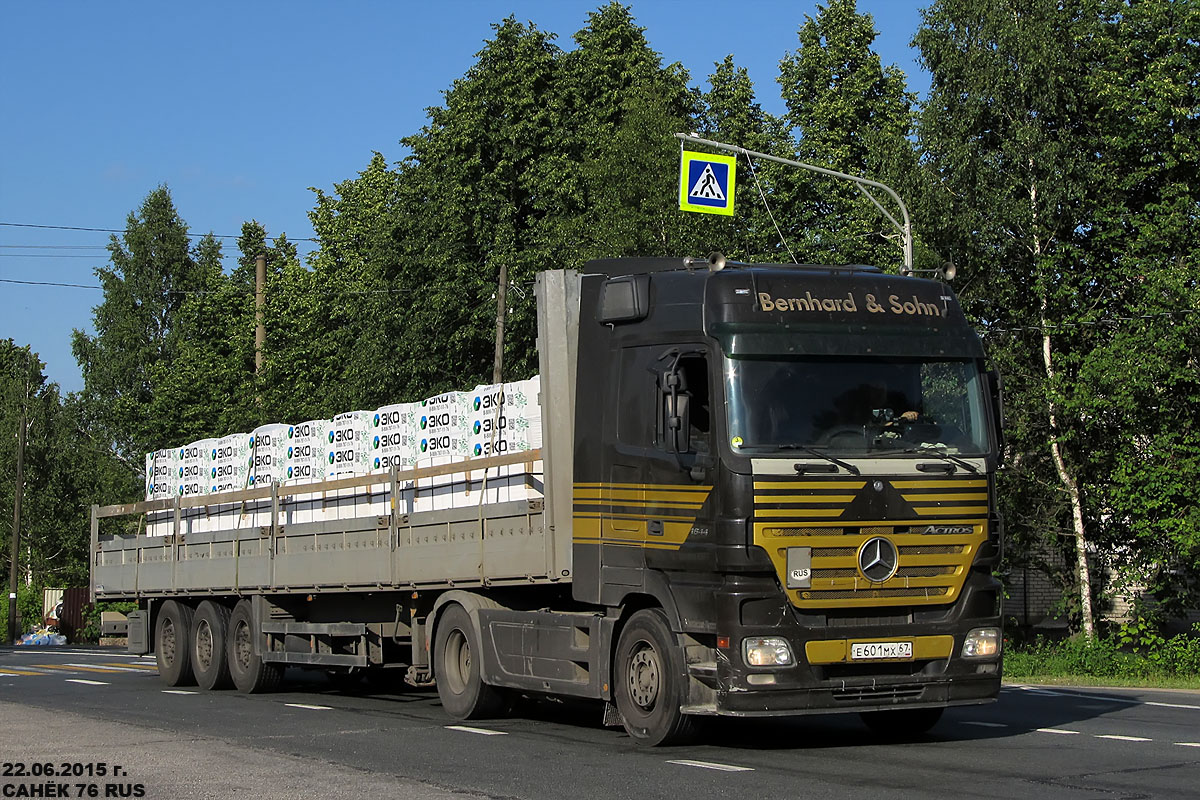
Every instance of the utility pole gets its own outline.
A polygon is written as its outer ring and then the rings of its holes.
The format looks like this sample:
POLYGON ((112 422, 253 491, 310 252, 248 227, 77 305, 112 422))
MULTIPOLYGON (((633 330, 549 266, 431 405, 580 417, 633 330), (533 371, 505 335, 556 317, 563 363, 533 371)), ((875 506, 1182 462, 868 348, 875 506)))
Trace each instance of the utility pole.
POLYGON ((255 363, 256 375, 261 372, 263 359, 263 351, 266 340, 266 331, 264 318, 265 300, 266 266, 266 254, 261 254, 256 257, 255 313, 256 320, 255 343, 255 363))
POLYGON ((501 384, 502 378, 504 331, 504 321, 506 312, 507 278, 507 264, 504 260, 500 266, 498 286, 496 295, 497 303, 497 312, 493 377, 493 384, 501 384))
POLYGON ((17 599, 19 540, 21 509, 23 490, 23 465, 26 440, 26 419, 24 402, 23 401, 19 420, 16 471, 16 488, 14 496, 14 509, 11 544, 11 554, 9 584, 8 630, 10 642, 15 643, 17 638, 17 599))

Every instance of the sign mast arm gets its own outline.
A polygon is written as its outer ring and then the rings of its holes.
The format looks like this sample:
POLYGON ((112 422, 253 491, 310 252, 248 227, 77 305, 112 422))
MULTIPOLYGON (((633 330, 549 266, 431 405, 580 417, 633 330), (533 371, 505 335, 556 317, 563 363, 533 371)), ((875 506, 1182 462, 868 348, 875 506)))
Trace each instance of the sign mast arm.
POLYGON ((687 134, 677 133, 676 137, 683 141, 730 151, 749 157, 759 158, 807 170, 828 176, 850 181, 870 200, 901 234, 904 260, 903 274, 913 274, 913 251, 911 222, 907 207, 895 191, 883 183, 794 160, 784 158, 749 150, 742 147, 714 141, 687 134), (872 187, 886 192, 896 203, 900 211, 902 222, 896 220, 871 193, 867 187, 872 187))

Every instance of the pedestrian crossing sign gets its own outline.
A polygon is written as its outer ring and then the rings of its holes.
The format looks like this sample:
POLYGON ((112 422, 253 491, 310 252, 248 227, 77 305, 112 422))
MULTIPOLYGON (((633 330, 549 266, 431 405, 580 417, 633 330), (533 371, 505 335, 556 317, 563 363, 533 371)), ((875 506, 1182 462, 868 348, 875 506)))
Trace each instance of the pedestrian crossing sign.
POLYGON ((736 164, 736 156, 715 155, 683 151, 680 178, 680 210, 733 216, 736 164))

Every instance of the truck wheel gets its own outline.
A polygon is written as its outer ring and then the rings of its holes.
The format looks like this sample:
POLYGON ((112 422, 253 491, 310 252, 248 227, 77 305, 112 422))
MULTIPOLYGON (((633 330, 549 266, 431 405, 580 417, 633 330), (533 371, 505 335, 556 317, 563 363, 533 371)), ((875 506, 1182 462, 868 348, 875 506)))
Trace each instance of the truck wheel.
POLYGON ((681 713, 680 707, 685 696, 686 672, 680 648, 676 644, 665 615, 659 609, 645 609, 635 613, 624 626, 618 640, 613 678, 613 691, 616 705, 628 734, 636 743, 652 746, 682 743, 694 737, 699 727, 698 718, 681 713))
POLYGON ((481 655, 480 638, 469 615, 462 606, 455 604, 446 608, 438 621, 435 634, 434 669, 436 685, 443 707, 450 716, 461 720, 486 718, 501 715, 506 706, 504 691, 484 683, 481 676, 481 655))
POLYGON ((932 728, 940 719, 943 713, 943 708, 917 708, 880 711, 862 712, 860 716, 865 724, 876 734, 890 738, 901 738, 923 734, 932 728))
POLYGON ((193 613, 191 608, 175 600, 166 600, 158 612, 155 628, 154 646, 157 665, 160 676, 169 686, 189 685, 195 681, 190 661, 190 635, 193 613))
POLYGON ((254 626, 251 604, 248 600, 241 600, 235 607, 229 619, 226 640, 226 655, 230 675, 236 688, 243 693, 259 693, 275 690, 282 680, 282 669, 277 665, 264 662, 262 658, 254 653, 253 643, 256 632, 254 626))
POLYGON ((199 686, 205 690, 226 689, 232 686, 226 644, 229 626, 230 612, 228 608, 210 600, 205 600, 199 606, 193 617, 191 632, 191 653, 192 669, 199 686))

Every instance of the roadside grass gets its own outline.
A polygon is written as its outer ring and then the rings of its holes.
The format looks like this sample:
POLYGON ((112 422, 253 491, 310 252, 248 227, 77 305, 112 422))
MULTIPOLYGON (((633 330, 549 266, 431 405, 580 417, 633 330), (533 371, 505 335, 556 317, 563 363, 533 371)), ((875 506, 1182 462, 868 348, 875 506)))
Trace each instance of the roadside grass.
POLYGON ((1004 677, 1007 682, 1079 686, 1085 685, 1200 690, 1200 635, 1200 630, 1167 638, 1150 634, 1131 635, 1127 627, 1108 637, 1099 637, 1089 641, 1081 635, 1056 642, 1041 638, 1027 644, 1006 643, 1004 662, 1004 677))

